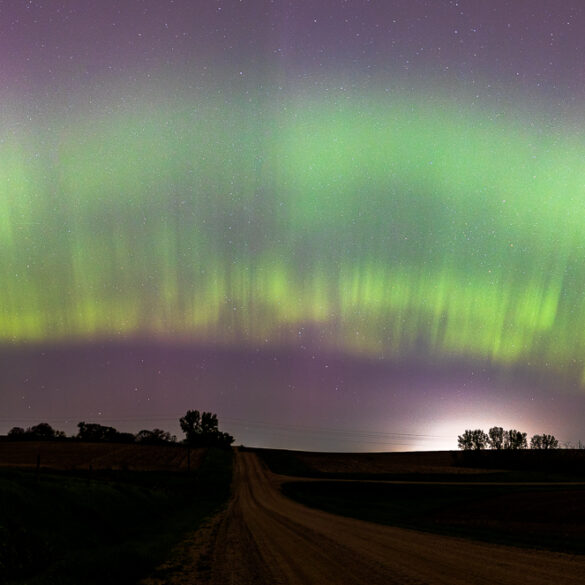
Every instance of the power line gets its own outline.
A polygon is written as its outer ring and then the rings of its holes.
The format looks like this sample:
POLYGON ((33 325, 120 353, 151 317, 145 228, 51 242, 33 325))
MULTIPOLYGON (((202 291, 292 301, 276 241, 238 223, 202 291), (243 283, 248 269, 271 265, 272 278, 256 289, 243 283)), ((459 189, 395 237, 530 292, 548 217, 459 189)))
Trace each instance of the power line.
MULTIPOLYGON (((305 437, 309 436, 313 441, 353 443, 387 447, 392 446, 406 447, 424 441, 434 441, 442 439, 452 439, 452 437, 419 433, 405 433, 378 431, 350 428, 344 429, 336 427, 320 427, 301 424, 287 423, 279 423, 235 417, 222 417, 221 422, 238 428, 240 433, 248 431, 266 436, 297 440, 300 434, 305 437)), ((142 424, 170 422, 177 424, 182 414, 165 414, 150 415, 132 415, 112 417, 102 416, 78 416, 44 417, 44 422, 57 423, 71 423, 77 420, 97 420, 101 424, 124 423, 138 423, 142 424)), ((38 422, 38 417, 0 417, 0 422, 13 422, 29 423, 38 422)))
MULTIPOLYGON (((376 438, 389 438, 447 439, 451 436, 414 433, 401 433, 355 429, 351 428, 346 429, 326 427, 318 427, 299 424, 262 421, 231 417, 222 417, 221 422, 231 422, 241 426, 256 426, 272 428, 279 430, 285 429, 299 431, 348 434, 376 438)), ((170 421, 175 422, 182 418, 183 414, 147 415, 137 415, 109 417, 100 415, 91 417, 84 415, 52 417, 43 417, 43 422, 70 422, 74 420, 81 420, 95 418, 104 422, 135 422, 170 421)), ((40 417, 0 417, 0 422, 37 422, 40 417)))
POLYGON ((433 435, 417 433, 400 433, 380 431, 362 430, 349 428, 345 429, 326 427, 316 427, 299 424, 291 424, 271 423, 263 421, 251 421, 237 418, 225 417, 221 420, 234 422, 234 423, 247 426, 259 426, 276 427, 278 430, 284 428, 293 430, 315 432, 348 434, 376 438, 386 438, 390 439, 397 438, 426 439, 432 440, 441 439, 448 439, 452 437, 442 435, 433 435))

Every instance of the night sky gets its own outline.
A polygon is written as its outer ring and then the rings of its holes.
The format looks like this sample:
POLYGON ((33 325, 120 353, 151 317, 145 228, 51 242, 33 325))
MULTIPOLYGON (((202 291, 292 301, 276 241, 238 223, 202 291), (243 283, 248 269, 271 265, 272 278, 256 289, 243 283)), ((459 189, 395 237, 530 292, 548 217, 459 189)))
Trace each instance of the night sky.
POLYGON ((126 431, 160 427, 180 435, 178 419, 187 409, 212 410, 238 444, 340 451, 456 448, 457 435, 467 428, 503 427, 556 435, 563 442, 585 441, 585 6, 581 0, 377 0, 243 0, 7 1, 0 2, 0 432, 45 421, 72 434, 78 421, 99 422, 126 431))

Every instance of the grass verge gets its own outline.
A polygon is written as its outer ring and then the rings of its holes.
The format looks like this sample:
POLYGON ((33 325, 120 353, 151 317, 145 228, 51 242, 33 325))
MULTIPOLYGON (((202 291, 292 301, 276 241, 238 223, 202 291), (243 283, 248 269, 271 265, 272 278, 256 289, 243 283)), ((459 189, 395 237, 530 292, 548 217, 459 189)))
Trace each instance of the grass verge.
POLYGON ((148 574, 166 558, 172 548, 186 532, 196 529, 203 519, 214 513, 229 497, 232 469, 232 452, 210 449, 199 469, 191 474, 186 473, 113 471, 88 474, 73 472, 40 472, 4 469, 0 471, 0 581, 9 585, 64 585, 131 584, 148 574))

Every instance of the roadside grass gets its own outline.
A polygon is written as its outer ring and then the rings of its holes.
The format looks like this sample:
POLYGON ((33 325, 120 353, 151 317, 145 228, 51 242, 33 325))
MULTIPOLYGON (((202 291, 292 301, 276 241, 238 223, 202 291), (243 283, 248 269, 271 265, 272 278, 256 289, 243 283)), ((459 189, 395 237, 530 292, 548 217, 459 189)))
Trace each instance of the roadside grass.
POLYGON ((182 472, 148 471, 59 472, 42 470, 38 476, 34 470, 0 469, 0 582, 10 585, 66 585, 95 584, 128 585, 151 573, 166 558, 173 547, 187 531, 192 531, 206 518, 219 509, 229 496, 232 472, 232 452, 209 449, 200 467, 190 474, 182 472))
POLYGON ((486 541, 493 543, 544 549, 575 554, 585 554, 585 489, 582 485, 546 487, 537 486, 388 484, 368 482, 351 482, 318 481, 284 483, 281 488, 285 495, 306 505, 333 513, 378 523, 486 541))

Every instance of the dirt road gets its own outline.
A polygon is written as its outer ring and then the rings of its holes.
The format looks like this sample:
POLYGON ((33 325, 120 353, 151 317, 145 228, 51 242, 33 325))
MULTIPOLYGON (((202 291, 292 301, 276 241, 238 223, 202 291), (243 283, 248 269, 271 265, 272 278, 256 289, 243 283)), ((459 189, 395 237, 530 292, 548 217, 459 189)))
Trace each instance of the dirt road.
POLYGON ((284 497, 278 492, 277 481, 252 453, 237 453, 235 462, 234 497, 216 532, 211 551, 211 571, 206 576, 214 585, 271 584, 329 584, 333 585, 366 584, 371 585, 462 584, 582 585, 585 581, 585 558, 581 557, 486 544, 374 524, 337 516, 307 508, 284 497))

